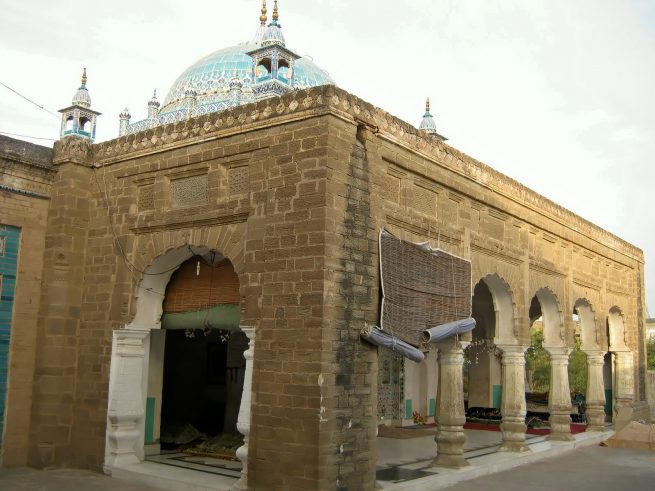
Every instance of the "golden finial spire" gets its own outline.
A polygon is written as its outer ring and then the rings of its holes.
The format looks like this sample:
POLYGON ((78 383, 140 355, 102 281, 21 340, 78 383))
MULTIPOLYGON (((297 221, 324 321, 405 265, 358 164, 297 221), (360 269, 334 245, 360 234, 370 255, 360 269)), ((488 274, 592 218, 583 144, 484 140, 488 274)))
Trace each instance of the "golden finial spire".
POLYGON ((81 80, 82 85, 85 85, 87 81, 87 75, 86 68, 83 69, 83 74, 81 80))
POLYGON ((277 0, 275 0, 274 3, 273 17, 273 21, 277 22, 279 19, 278 9, 278 5, 277 0))
POLYGON ((429 113, 430 111, 430 100, 428 96, 426 99, 426 113, 429 113))
POLYGON ((262 10, 261 11, 260 22, 262 26, 266 26, 267 16, 266 0, 263 0, 262 10))

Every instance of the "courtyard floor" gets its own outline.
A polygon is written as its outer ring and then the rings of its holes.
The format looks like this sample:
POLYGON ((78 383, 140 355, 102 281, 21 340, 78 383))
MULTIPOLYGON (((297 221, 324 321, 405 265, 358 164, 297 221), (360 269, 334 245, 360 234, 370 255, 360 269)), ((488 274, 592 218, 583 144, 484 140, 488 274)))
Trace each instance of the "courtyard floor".
MULTIPOLYGON (((378 483, 383 490, 410 490, 414 491, 446 489, 456 491, 479 489, 503 489, 507 491, 524 490, 528 484, 530 490, 555 490, 598 491, 620 489, 627 486, 632 491, 651 490, 655 481, 655 452, 649 452, 599 447, 598 443, 612 434, 578 434, 574 442, 547 442, 543 436, 530 436, 528 442, 532 451, 522 454, 495 453, 500 441, 500 433, 476 430, 466 430, 468 440, 465 455, 471 466, 462 470, 451 470, 428 467, 436 454, 434 436, 429 430, 418 436, 404 434, 393 438, 378 437, 378 483)), ((161 480, 153 480, 152 474, 136 483, 137 473, 129 474, 130 480, 96 474, 88 471, 63 469, 46 471, 30 469, 0 469, 0 490, 16 491, 154 491, 158 489, 228 489, 235 480, 169 465, 148 462, 142 470, 154 471, 161 480), (187 487, 184 482, 194 483, 187 487)))

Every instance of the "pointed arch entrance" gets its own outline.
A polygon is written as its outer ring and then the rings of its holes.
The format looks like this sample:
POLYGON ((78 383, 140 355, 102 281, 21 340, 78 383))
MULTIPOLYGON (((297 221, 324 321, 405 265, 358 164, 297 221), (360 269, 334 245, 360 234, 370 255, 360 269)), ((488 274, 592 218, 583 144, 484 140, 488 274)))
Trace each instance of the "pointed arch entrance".
MULTIPOLYGON (((143 461, 147 453, 162 444, 164 432, 175 433, 180 427, 187 435, 176 440, 193 437, 192 426, 206 441, 225 432, 236 433, 237 415, 241 423, 240 396, 247 379, 243 358, 248 342, 242 338, 240 330, 241 299, 239 278, 234 264, 218 250, 207 247, 184 245, 159 256, 143 271, 143 278, 137 289, 136 309, 133 321, 123 328, 114 331, 110 377, 105 468, 110 474, 117 469, 124 470, 143 461)), ((235 435, 234 447, 240 445, 244 439, 235 435)), ((238 465, 232 476, 238 478, 240 474, 238 465)))

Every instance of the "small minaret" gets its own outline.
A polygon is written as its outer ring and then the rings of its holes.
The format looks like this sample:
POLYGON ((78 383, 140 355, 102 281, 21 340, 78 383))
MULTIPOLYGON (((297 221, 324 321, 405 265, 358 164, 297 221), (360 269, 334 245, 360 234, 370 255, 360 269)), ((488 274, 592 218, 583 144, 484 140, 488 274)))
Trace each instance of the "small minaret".
POLYGON ((261 44, 264 33, 266 30, 267 15, 267 11, 266 0, 263 0, 263 6, 262 4, 261 14, 259 18, 260 22, 260 25, 256 31, 255 36, 253 40, 253 44, 261 44))
POLYGON ((442 141, 446 141, 448 139, 437 132, 436 125, 435 121, 430 111, 430 102, 429 97, 426 100, 426 106, 425 113, 420 124, 419 129, 421 131, 435 137, 442 141))
POLYGON ((197 92, 191 88, 187 88, 184 93, 183 106, 185 109, 189 110, 193 109, 196 105, 197 92))
POLYGON ((153 95, 151 99, 148 103, 148 119, 153 119, 157 118, 159 112, 160 104, 157 98, 156 90, 155 88, 153 95))
POLYGON ((119 136, 123 136, 127 134, 129 126, 131 116, 127 107, 119 115, 120 120, 119 125, 119 136))
POLYGON ((272 20, 263 33, 259 47, 247 53, 253 59, 252 72, 253 88, 256 98, 260 99, 282 95, 292 90, 294 85, 294 64, 301 56, 288 49, 279 22, 279 14, 277 0, 275 0, 272 20))
POLYGON ((230 101, 234 106, 240 105, 243 84, 241 80, 239 79, 237 70, 235 70, 232 78, 229 83, 229 87, 230 101))
POLYGON ((59 111, 62 115, 60 138, 72 135, 80 136, 88 139, 92 141, 95 139, 97 117, 100 113, 91 109, 91 99, 88 90, 86 86, 87 78, 86 68, 84 68, 80 86, 73 97, 72 105, 59 111))

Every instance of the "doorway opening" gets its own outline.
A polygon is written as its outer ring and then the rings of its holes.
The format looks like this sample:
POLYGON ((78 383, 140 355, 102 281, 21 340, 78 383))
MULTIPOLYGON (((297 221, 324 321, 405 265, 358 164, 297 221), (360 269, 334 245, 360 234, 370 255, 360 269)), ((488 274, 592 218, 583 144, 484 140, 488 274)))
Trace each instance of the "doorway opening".
POLYGON ((235 454, 237 448, 243 444, 243 437, 236 429, 245 373, 245 360, 242 355, 248 346, 248 339, 239 328, 240 312, 239 280, 231 262, 215 250, 186 260, 172 276, 166 288, 160 330, 152 330, 145 435, 146 446, 152 446, 152 453, 172 453, 237 461, 235 454))

